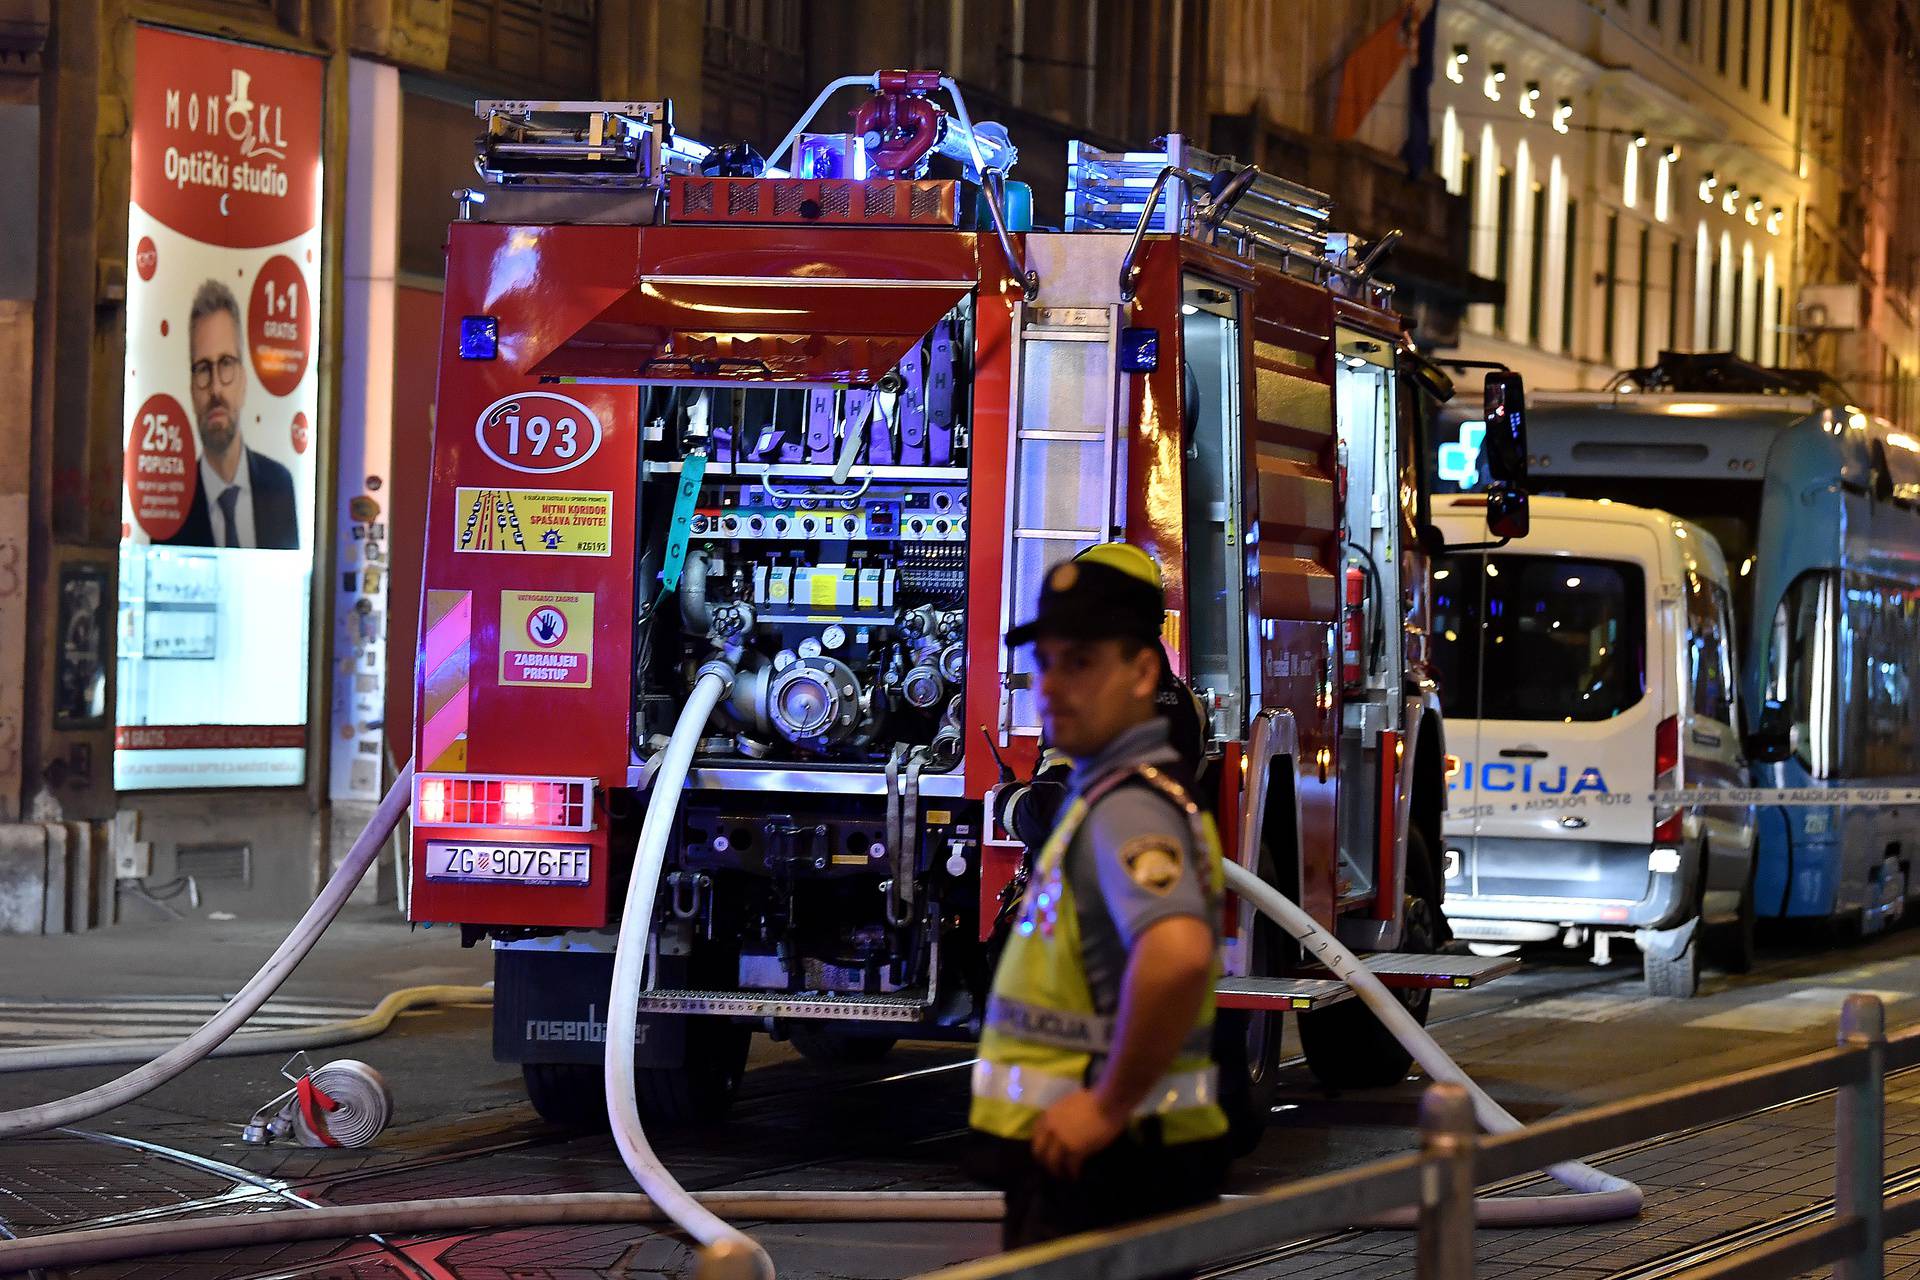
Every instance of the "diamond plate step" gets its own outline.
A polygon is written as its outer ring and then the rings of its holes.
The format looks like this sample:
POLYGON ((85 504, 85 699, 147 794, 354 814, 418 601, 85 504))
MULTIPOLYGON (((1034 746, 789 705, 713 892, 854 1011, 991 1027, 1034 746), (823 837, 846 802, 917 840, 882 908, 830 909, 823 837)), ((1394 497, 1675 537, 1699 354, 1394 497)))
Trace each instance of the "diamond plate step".
POLYGON ((914 1022, 923 1021, 930 1007, 923 997, 914 993, 896 996, 842 995, 819 993, 801 995, 751 991, 715 991, 658 989, 641 993, 637 1007, 641 1013, 670 1013, 749 1017, 809 1018, 859 1021, 914 1022))

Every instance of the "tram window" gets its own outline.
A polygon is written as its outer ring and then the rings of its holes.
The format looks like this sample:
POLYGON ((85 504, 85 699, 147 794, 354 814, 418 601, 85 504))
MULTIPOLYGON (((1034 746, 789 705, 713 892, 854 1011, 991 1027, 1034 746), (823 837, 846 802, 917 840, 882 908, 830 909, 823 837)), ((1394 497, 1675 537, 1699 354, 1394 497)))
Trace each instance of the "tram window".
POLYGON ((1450 717, 1587 722, 1612 718, 1640 702, 1645 686, 1645 585, 1641 569, 1629 563, 1540 556, 1448 557, 1438 563, 1434 600, 1435 656, 1444 713, 1450 717))
POLYGON ((1807 572, 1795 579, 1777 608, 1770 649, 1768 686, 1772 697, 1784 704, 1791 718, 1793 748, 1796 759, 1815 777, 1827 777, 1829 748, 1828 731, 1833 703, 1831 672, 1833 637, 1829 633, 1826 597, 1833 575, 1822 572, 1807 572))
POLYGON ((1844 710, 1840 768, 1847 774, 1862 777, 1887 777, 1911 773, 1920 747, 1920 728, 1914 719, 1919 704, 1908 667, 1920 643, 1920 627, 1911 598, 1915 588, 1888 579, 1851 573, 1845 576, 1839 652, 1844 691, 1836 705, 1844 710))
POLYGON ((1727 610, 1726 593, 1718 584, 1691 571, 1688 575, 1687 607, 1688 611, 1688 661, 1693 694, 1692 709, 1695 714, 1726 724, 1732 724, 1731 665, 1722 621, 1727 610))

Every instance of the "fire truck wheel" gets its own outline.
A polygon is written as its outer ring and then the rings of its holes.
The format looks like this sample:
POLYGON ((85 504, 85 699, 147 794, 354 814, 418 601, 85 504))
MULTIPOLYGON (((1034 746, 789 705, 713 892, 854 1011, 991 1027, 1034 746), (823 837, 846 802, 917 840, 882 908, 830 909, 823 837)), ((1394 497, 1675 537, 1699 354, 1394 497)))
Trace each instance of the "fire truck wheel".
POLYGON ((830 1025, 797 1021, 788 1031, 790 1042, 801 1055, 814 1062, 833 1065, 873 1064, 881 1061, 890 1053, 896 1042, 894 1037, 858 1035, 830 1025))
POLYGON ((712 1017, 688 1018, 685 1061, 681 1066, 641 1068, 636 1073, 636 1092, 640 1114, 645 1122, 668 1127, 715 1122, 723 1117, 730 1108, 743 1077, 752 1033, 750 1028, 712 1017))
POLYGON ((1215 1026, 1215 1058, 1219 1068, 1220 1098, 1229 1123, 1229 1140, 1235 1158, 1249 1155, 1260 1145, 1271 1113, 1275 1094, 1284 1014, 1225 1009, 1217 1011, 1215 1026))
POLYGON ((522 1067, 525 1090, 532 1106, 542 1119, 558 1127, 598 1132, 606 1130, 609 1124, 605 1096, 603 1068, 597 1064, 573 1063, 523 1063, 522 1067))
MULTIPOLYGON (((1357 998, 1299 1015, 1299 1032, 1304 1054, 1315 1079, 1329 1089, 1378 1088, 1400 1083, 1411 1068, 1412 1056, 1357 998)), ((1435 898, 1433 866, 1424 835, 1417 827, 1409 830, 1407 843, 1406 924, 1401 951, 1430 954, 1436 950, 1440 924, 1435 898)), ((1395 995, 1422 1026, 1426 1023, 1432 995, 1430 990, 1396 990, 1395 995)))
MULTIPOLYGON (((1260 1144, 1272 1112, 1281 1055, 1284 1014, 1220 1008, 1216 1014, 1214 1030, 1214 1058, 1219 1070, 1220 1098, 1229 1123, 1229 1140, 1236 1159, 1252 1153, 1260 1144)), ((1273 974, 1277 947, 1278 925, 1258 915, 1254 916, 1249 971, 1256 976, 1273 974)), ((1263 845, 1262 866, 1271 864, 1263 845)))

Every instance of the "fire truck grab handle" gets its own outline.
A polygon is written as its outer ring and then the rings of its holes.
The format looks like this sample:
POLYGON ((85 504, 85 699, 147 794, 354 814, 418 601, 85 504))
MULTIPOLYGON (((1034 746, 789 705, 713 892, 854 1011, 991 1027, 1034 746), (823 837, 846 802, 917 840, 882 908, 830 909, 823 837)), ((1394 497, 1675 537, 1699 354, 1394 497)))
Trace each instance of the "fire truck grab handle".
MULTIPOLYGON (((1169 165, 1162 169, 1149 190, 1145 203, 1122 260, 1119 275, 1120 293, 1123 301, 1130 303, 1135 297, 1137 273, 1134 261, 1154 216, 1154 212, 1170 179, 1177 177, 1188 183, 1202 185, 1208 182, 1207 176, 1173 165, 1169 165)), ((1178 216, 1171 209, 1166 230, 1173 234, 1178 232, 1178 216)))
POLYGON ((1002 250, 1014 275, 1021 282, 1025 300, 1031 302, 1038 296, 1040 281, 1037 271, 1027 267, 1014 248, 1005 220, 999 185, 1004 178, 1004 172, 988 169, 979 148, 975 129, 958 84, 951 77, 941 76, 940 83, 953 101, 959 121, 966 132, 966 137, 1002 250))

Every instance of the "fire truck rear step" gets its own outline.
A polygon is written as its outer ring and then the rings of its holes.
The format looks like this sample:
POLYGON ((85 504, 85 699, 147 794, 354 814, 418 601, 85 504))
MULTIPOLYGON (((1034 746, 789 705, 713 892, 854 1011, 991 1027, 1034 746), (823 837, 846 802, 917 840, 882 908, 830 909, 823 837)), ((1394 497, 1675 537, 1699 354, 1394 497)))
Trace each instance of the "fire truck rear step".
POLYGON ((1516 957, 1409 953, 1376 953, 1365 957, 1366 966, 1388 987, 1394 989, 1470 989, 1509 975, 1519 969, 1520 963, 1516 957))
MULTIPOLYGON (((1388 989, 1405 990, 1432 989, 1469 989, 1513 973, 1520 965, 1513 957, 1488 957, 1407 953, 1377 953, 1364 957, 1366 965, 1388 989)), ((1336 978, 1309 975, 1274 978, 1231 978, 1222 980, 1216 988, 1217 1003, 1222 1008, 1309 1011, 1354 997, 1352 988, 1336 978)))
POLYGON ((830 1019, 854 1021, 923 1022, 931 1007, 923 998, 912 994, 890 996, 815 994, 798 995, 751 991, 711 991, 656 989, 641 993, 638 1004, 640 1013, 717 1015, 722 1016, 830 1019))
POLYGON ((1332 978, 1235 978, 1222 979, 1216 986, 1216 1005, 1228 1009, 1309 1011, 1353 998, 1355 993, 1346 983, 1332 978))

